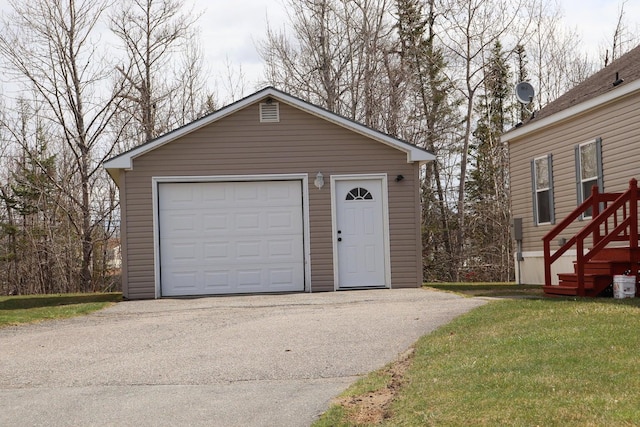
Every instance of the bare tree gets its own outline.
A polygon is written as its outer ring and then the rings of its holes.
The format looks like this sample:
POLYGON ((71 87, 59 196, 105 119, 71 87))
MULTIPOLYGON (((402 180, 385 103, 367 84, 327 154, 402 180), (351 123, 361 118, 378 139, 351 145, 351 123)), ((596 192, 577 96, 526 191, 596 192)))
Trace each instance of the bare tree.
POLYGON ((97 23, 107 7, 106 1, 82 0, 35 0, 28 2, 9 0, 13 12, 3 20, 3 30, 0 36, 0 52, 6 60, 6 70, 14 75, 28 88, 34 91, 46 109, 44 113, 51 124, 53 135, 59 138, 70 161, 68 180, 62 181, 51 175, 46 165, 41 163, 36 164, 54 186, 56 191, 65 195, 70 202, 66 212, 73 232, 68 234, 77 238, 80 244, 79 280, 83 290, 92 290, 92 278, 93 236, 101 216, 105 214, 94 209, 93 193, 97 178, 102 173, 101 162, 113 153, 118 136, 110 126, 123 91, 118 86, 109 91, 109 68, 97 54, 97 39, 93 36, 97 23))
POLYGON ((303 0, 288 2, 289 17, 292 34, 268 28, 266 39, 259 47, 261 55, 266 64, 266 79, 268 83, 305 98, 332 111, 360 121, 370 126, 393 133, 399 130, 397 115, 388 116, 390 105, 398 107, 393 114, 403 111, 398 89, 402 82, 391 13, 391 0, 303 0), (389 91, 392 80, 396 90, 389 91))
POLYGON ((625 7, 628 0, 624 0, 620 5, 615 28, 612 36, 610 48, 605 50, 604 64, 605 68, 608 64, 621 56, 629 50, 637 45, 640 40, 640 36, 629 30, 625 17, 626 19, 625 7))
POLYGON ((224 74, 222 78, 222 83, 224 91, 227 93, 229 98, 226 103, 234 102, 242 97, 245 92, 247 83, 245 74, 241 65, 234 66, 229 57, 225 57, 225 67, 224 74))
POLYGON ((445 74, 447 64, 440 46, 436 45, 436 36, 437 20, 442 19, 446 14, 444 10, 439 10, 437 0, 430 0, 425 3, 419 0, 397 0, 396 4, 401 57, 409 84, 409 93, 414 93, 413 97, 408 96, 407 100, 413 100, 414 110, 410 116, 416 123, 416 127, 405 123, 405 127, 414 129, 414 134, 408 138, 436 155, 436 160, 427 165, 422 188, 423 236, 423 262, 425 269, 425 278, 452 280, 455 274, 454 258, 456 219, 451 213, 449 197, 443 172, 447 160, 455 150, 450 143, 460 119, 457 113, 458 102, 453 95, 455 91, 445 74))
POLYGON ((565 92, 582 81, 593 72, 594 68, 586 53, 581 51, 579 38, 575 30, 566 27, 563 22, 562 11, 557 3, 541 0, 527 4, 527 15, 531 21, 530 31, 522 41, 530 62, 529 75, 531 82, 536 88, 537 95, 534 101, 534 106, 537 110, 557 98, 565 92))
POLYGON ((198 41, 195 37, 184 47, 183 52, 179 59, 175 73, 172 77, 173 81, 179 82, 173 95, 169 97, 167 103, 169 107, 166 119, 174 126, 182 126, 215 110, 216 106, 217 95, 208 88, 205 77, 204 54, 198 41), (174 120, 169 121, 169 117, 174 120))
POLYGON ((463 236, 466 225, 465 212, 465 202, 470 144, 474 127, 474 110, 477 100, 477 96, 482 87, 484 78, 483 69, 485 62, 484 58, 496 42, 508 35, 514 39, 515 45, 520 42, 522 34, 513 34, 515 29, 519 29, 518 12, 522 10, 523 1, 493 0, 444 0, 445 9, 449 10, 447 22, 441 33, 441 40, 452 60, 449 70, 450 78, 456 82, 456 88, 464 100, 464 119, 461 129, 461 141, 457 198, 458 234, 458 253, 457 262, 461 264, 464 251, 465 240, 463 236))
POLYGON ((111 30, 121 41, 126 57, 126 62, 116 67, 119 72, 130 88, 126 95, 127 103, 122 106, 139 126, 143 138, 142 142, 149 140, 170 129, 178 123, 171 120, 168 112, 171 98, 179 90, 181 79, 168 79, 168 72, 176 61, 176 54, 190 44, 193 35, 192 26, 199 17, 191 12, 182 13, 182 4, 176 0, 128 0, 118 2, 118 9, 110 15, 111 30))
MULTIPOLYGON (((436 154, 438 160, 426 168, 423 189, 425 260, 431 257, 441 279, 458 279, 461 266, 470 264, 472 253, 482 253, 487 234, 468 234, 469 189, 467 185, 471 171, 480 179, 478 165, 499 165, 493 180, 481 184, 479 197, 493 197, 498 214, 495 229, 502 228, 508 219, 508 177, 503 174, 506 150, 497 136, 507 125, 486 124, 496 117, 515 120, 516 112, 506 107, 502 110, 494 105, 477 108, 496 88, 486 82, 495 47, 502 45, 499 63, 511 64, 539 89, 536 101, 539 107, 552 100, 589 75, 592 69, 587 57, 580 52, 575 32, 565 30, 561 24, 560 10, 553 0, 514 1, 505 0, 302 0, 288 2, 290 31, 269 29, 259 50, 266 64, 268 82, 341 114, 414 142, 436 154), (469 155, 482 130, 486 161, 478 162, 469 155), (530 67, 524 72, 524 51, 530 67), (478 243, 475 236, 482 236, 485 241, 478 243), (444 253, 449 254, 446 260, 439 258, 444 253), (472 246, 475 251, 467 251, 465 246, 472 246)), ((495 268, 504 278, 510 274, 509 248, 491 248, 504 265, 495 268)), ((502 85, 500 97, 493 93, 493 99, 512 98, 510 85, 502 85)), ((508 241, 502 233, 502 242, 508 241)))

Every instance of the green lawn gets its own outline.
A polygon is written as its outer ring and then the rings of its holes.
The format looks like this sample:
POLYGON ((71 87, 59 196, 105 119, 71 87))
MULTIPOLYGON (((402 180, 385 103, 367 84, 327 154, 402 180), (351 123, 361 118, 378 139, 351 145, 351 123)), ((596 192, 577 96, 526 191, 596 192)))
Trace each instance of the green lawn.
POLYGON ((15 296, 0 296, 0 327, 60 318, 67 318, 82 315, 99 310, 122 299, 122 293, 94 293, 90 294, 67 294, 45 295, 15 296))
MULTIPOLYGON (((567 298, 541 299, 529 297, 525 299, 505 299, 492 302, 456 319, 433 333, 425 336, 416 343, 415 351, 390 403, 384 407, 384 421, 375 425, 396 426, 494 426, 499 425, 522 426, 610 426, 640 425, 640 299, 585 299, 567 298)), ((355 409, 345 405, 332 407, 316 426, 361 425, 354 416, 355 409)), ((368 383, 366 377, 359 385, 360 390, 349 389, 347 395, 362 395, 362 382, 368 383)), ((379 380, 383 375, 379 372, 373 374, 379 380)), ((380 390, 389 387, 374 385, 380 390)), ((361 396, 350 400, 359 401, 361 396)))

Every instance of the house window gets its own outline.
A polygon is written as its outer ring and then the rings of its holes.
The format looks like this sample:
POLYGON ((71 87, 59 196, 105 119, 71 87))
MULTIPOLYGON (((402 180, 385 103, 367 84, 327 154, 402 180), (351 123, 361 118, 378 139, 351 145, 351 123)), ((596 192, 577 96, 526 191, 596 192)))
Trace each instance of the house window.
MULTIPOLYGON (((597 186, 599 191, 603 191, 602 161, 601 150, 601 139, 599 139, 590 142, 578 145, 575 149, 576 165, 576 177, 577 199, 578 206, 582 203, 591 195, 592 187, 597 186)), ((581 216, 584 218, 592 218, 592 209, 591 207, 581 216)))
POLYGON ((555 223, 554 210, 553 183, 552 162, 552 155, 548 155, 543 157, 535 158, 531 163, 534 223, 537 225, 542 224, 555 223))

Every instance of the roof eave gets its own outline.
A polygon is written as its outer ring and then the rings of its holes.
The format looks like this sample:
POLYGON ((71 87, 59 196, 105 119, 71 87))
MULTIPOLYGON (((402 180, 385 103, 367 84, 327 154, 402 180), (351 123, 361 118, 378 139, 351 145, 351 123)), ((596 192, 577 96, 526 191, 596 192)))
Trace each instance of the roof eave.
POLYGON ((640 79, 632 82, 619 88, 573 106, 544 118, 534 123, 510 130, 502 135, 503 142, 509 142, 513 140, 518 139, 546 127, 563 122, 575 116, 602 106, 640 90, 640 79))
POLYGON ((274 97, 294 107, 350 130, 404 152, 407 154, 407 162, 410 163, 416 162, 423 163, 435 160, 435 155, 416 146, 393 137, 341 116, 330 112, 320 107, 300 100, 292 96, 274 89, 275 92, 274 97))
POLYGON ((265 88, 265 89, 236 102, 219 110, 168 133, 108 160, 104 164, 105 169, 133 169, 133 159, 134 159, 144 154, 196 130, 209 124, 219 120, 251 104, 264 97, 270 95, 263 93, 273 88, 265 88))
POLYGON ((104 166, 115 181, 115 170, 133 170, 133 160, 138 157, 161 146, 234 113, 266 97, 271 97, 318 117, 378 141, 406 153, 408 163, 416 162, 423 163, 435 160, 435 155, 405 142, 335 114, 287 94, 272 87, 267 87, 247 97, 191 123, 126 152, 105 162, 104 166))

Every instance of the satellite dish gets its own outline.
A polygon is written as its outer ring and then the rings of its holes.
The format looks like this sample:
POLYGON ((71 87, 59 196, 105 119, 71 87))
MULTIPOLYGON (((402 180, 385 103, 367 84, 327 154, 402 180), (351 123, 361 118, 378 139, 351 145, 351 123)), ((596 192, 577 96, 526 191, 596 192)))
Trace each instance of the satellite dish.
POLYGON ((515 93, 516 97, 521 104, 527 105, 531 103, 535 95, 535 91, 533 87, 530 83, 526 82, 521 82, 516 85, 515 89, 515 93))

